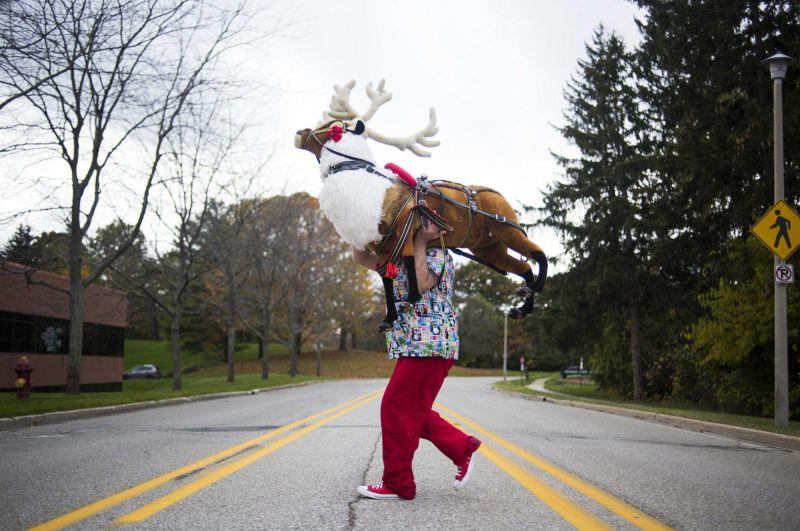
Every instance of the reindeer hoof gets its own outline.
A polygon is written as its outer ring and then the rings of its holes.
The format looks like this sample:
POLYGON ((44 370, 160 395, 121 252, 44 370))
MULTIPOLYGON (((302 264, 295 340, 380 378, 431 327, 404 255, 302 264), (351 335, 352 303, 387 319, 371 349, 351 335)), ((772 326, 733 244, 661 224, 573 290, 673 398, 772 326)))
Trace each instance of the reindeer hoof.
POLYGON ((519 288, 516 292, 518 296, 526 298, 530 296, 534 293, 532 289, 528 286, 524 286, 519 288))
POLYGON ((524 317, 524 313, 518 308, 513 308, 508 312, 508 316, 512 318, 513 319, 519 319, 523 317, 524 317))
POLYGON ((377 329, 377 333, 386 333, 390 330, 391 330, 393 326, 391 322, 385 321, 384 321, 379 324, 377 329))

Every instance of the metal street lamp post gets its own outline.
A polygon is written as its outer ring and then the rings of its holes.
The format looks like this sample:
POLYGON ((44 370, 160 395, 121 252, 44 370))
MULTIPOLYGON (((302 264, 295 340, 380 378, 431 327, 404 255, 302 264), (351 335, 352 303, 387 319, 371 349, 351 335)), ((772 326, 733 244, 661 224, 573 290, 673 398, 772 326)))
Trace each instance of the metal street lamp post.
MULTIPOLYGON (((786 285, 775 281, 775 295, 774 304, 775 360, 774 417, 776 426, 787 426, 789 421, 788 404, 788 379, 787 304, 786 285)), ((789 65, 795 59, 779 52, 762 61, 769 67, 773 83, 774 127, 774 202, 784 199, 783 119, 782 98, 782 87, 789 65)), ((775 256, 774 261, 776 267, 784 262, 775 256)))
POLYGON ((507 334, 508 312, 507 308, 500 307, 496 309, 504 314, 504 338, 503 361, 503 381, 506 382, 507 380, 507 359, 508 355, 507 348, 507 334))

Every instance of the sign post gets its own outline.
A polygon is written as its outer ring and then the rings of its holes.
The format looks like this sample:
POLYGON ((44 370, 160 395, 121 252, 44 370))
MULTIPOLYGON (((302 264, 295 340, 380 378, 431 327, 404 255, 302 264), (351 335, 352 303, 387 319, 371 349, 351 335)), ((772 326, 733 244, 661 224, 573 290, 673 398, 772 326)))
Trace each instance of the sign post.
MULTIPOLYGON (((775 357, 774 418, 776 426, 787 426, 789 421, 788 402, 788 354, 787 331, 787 306, 786 283, 775 282, 775 292, 774 307, 775 357)), ((791 57, 779 52, 764 60, 768 65, 773 83, 774 155, 774 200, 777 206, 784 198, 783 116, 782 101, 782 86, 789 64, 794 61, 791 57)), ((774 222, 770 227, 778 230, 772 248, 779 249, 782 242, 786 244, 788 254, 784 258, 776 254, 774 260, 776 269, 781 266, 798 245, 797 241, 791 241, 791 225, 795 225, 795 229, 800 229, 796 223, 792 224, 779 207, 772 210, 775 216, 774 222)))

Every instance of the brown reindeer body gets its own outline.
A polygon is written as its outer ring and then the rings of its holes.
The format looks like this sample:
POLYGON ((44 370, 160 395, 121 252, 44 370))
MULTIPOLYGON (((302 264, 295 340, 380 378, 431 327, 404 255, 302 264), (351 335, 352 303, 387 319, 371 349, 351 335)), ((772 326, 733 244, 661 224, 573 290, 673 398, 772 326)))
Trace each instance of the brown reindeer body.
MULTIPOLYGON (((515 227, 442 200, 437 194, 428 194, 425 198, 428 206, 446 220, 454 229, 444 234, 444 247, 469 249, 475 256, 503 270, 522 276, 531 269, 530 264, 507 254, 509 248, 526 257, 533 259, 535 253, 542 253, 541 248, 529 240, 515 227)), ((400 228, 414 206, 413 191, 405 183, 399 182, 385 192, 379 232, 386 237, 391 226, 395 226, 394 237, 389 237, 378 255, 381 260, 385 259, 397 241, 400 228)), ((468 191, 472 189, 478 209, 502 216, 515 223, 519 223, 516 214, 511 206, 499 192, 483 186, 468 186, 446 181, 433 181, 432 188, 457 202, 467 204, 469 200, 468 191)), ((402 255, 409 256, 413 254, 408 243, 402 255)), ((378 250, 379 242, 369 245, 373 251, 378 250)), ((440 245, 435 241, 431 241, 431 246, 440 245)), ((415 229, 421 221, 416 220, 415 229)))

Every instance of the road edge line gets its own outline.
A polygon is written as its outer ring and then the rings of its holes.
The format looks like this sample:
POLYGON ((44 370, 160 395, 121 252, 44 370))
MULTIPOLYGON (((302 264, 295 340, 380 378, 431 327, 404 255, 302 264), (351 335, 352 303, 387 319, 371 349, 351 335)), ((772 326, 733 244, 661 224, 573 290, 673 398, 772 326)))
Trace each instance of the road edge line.
POLYGON ((50 412, 14 417, 0 417, 0 431, 4 431, 21 428, 53 424, 74 420, 107 416, 141 410, 202 401, 265 393, 285 389, 332 381, 333 380, 312 380, 308 381, 242 391, 235 391, 176 397, 107 406, 50 412))
POLYGON ((559 396, 555 397, 528 394, 492 386, 492 389, 505 394, 530 400, 591 410, 664 425, 695 432, 717 435, 745 442, 760 444, 800 452, 800 437, 750 428, 694 419, 661 413, 652 412, 602 404, 566 399, 559 396))

